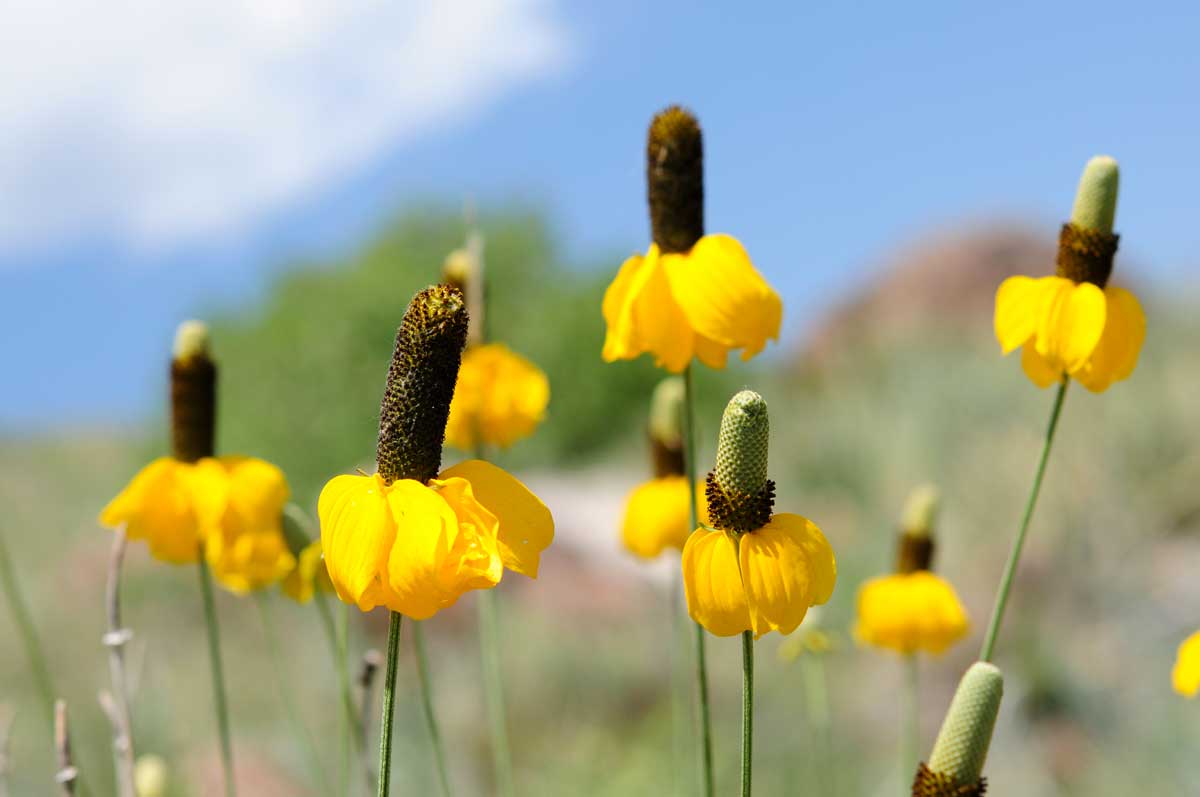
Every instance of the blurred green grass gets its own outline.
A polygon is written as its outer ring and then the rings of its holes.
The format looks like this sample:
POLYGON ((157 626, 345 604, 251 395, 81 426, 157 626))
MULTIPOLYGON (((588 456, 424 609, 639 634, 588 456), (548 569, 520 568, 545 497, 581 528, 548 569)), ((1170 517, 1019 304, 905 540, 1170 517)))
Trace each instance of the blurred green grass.
MULTIPOLYGON (((1138 372, 1100 397, 1073 386, 999 649, 1008 688, 987 773, 996 794, 1052 795, 1186 794, 1196 781, 1197 706, 1170 693, 1168 675, 1176 644, 1200 623, 1200 402, 1200 326, 1187 296, 1148 302, 1150 332, 1138 372)), ((826 531, 839 557, 839 584, 824 621, 845 634, 852 625, 856 585, 890 566, 895 515, 912 485, 932 479, 944 490, 938 569, 958 586, 975 623, 974 635, 943 658, 923 662, 922 728, 928 746, 959 675, 973 657, 1030 480, 1052 396, 1027 384, 1015 359, 1001 359, 990 339, 990 317, 960 327, 931 327, 924 335, 844 349, 813 370, 781 355, 702 374, 698 412, 709 456, 721 406, 734 388, 753 383, 773 407, 772 466, 781 510, 805 513, 826 531)), ((663 794, 694 780, 692 761, 673 761, 669 598, 660 584, 580 551, 565 532, 546 557, 539 582, 511 579, 500 585, 505 671, 520 794, 663 794)), ((412 291, 437 279, 442 258, 465 234, 456 217, 434 211, 407 216, 347 262, 313 264, 281 275, 260 307, 213 316, 215 352, 222 364, 219 448, 271 458, 288 472, 298 501, 311 511, 323 480, 372 460, 377 406, 395 327, 412 291)), ((485 225, 493 333, 548 371, 554 392, 546 425, 502 459, 520 474, 556 473, 616 502, 640 477, 646 396, 659 375, 648 362, 603 365, 600 296, 625 252, 568 268, 544 225, 532 214, 495 217, 485 225)), ((81 763, 98 795, 110 781, 107 730, 94 699, 108 679, 102 645, 104 568, 110 538, 95 526, 95 514, 147 457, 165 450, 161 419, 135 431, 65 430, 56 440, 6 441, 0 452, 2 524, 62 693, 71 702, 81 763)), ((903 794, 895 764, 901 667, 893 657, 847 645, 828 658, 836 754, 833 762, 814 762, 799 667, 777 661, 775 635, 759 642, 756 784, 762 794, 816 794, 815 763, 833 768, 839 795, 903 794)), ((193 570, 160 565, 134 545, 125 572, 126 619, 137 635, 130 654, 138 685, 134 710, 138 751, 163 753, 172 763, 178 795, 202 793, 215 776, 216 755, 201 614, 193 570)), ((326 753, 322 762, 331 773, 336 759, 337 693, 315 609, 272 601, 288 657, 279 669, 268 660, 257 613, 249 601, 222 594, 219 601, 244 794, 303 794, 307 768, 285 723, 276 688, 286 688, 326 753)), ((488 794, 490 764, 471 596, 428 624, 437 696, 458 793, 488 794)), ((12 761, 14 794, 48 794, 54 764, 9 613, 0 615, 0 701, 18 709, 12 761)), ((720 792, 735 782, 740 679, 737 640, 709 640, 720 792)), ((397 714, 397 791, 430 794, 434 784, 406 637, 397 714)), ((384 617, 355 615, 355 649, 383 643, 384 617)), ((583 532, 615 541, 617 529, 597 526, 583 532)))

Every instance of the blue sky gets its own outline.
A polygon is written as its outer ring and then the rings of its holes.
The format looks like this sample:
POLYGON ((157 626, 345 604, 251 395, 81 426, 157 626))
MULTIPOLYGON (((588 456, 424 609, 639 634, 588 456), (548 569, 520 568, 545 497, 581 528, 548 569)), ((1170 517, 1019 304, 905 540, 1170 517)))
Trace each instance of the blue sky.
POLYGON ((706 129, 708 228, 736 233, 785 299, 789 334, 798 336, 832 299, 850 291, 892 248, 949 223, 1001 216, 1045 224, 1049 236, 1068 211, 1079 170, 1093 153, 1113 154, 1124 167, 1118 222, 1125 254, 1159 284, 1190 278, 1197 245, 1194 150, 1200 131, 1195 85, 1200 72, 1200 10, 1188 4, 836 4, 558 3, 548 0, 359 5, 312 0, 258 3, 255 13, 187 0, 160 14, 120 1, 99 15, 80 2, 16 5, 0 30, 0 70, 24 79, 0 84, 6 127, 0 151, 0 430, 29 431, 57 424, 126 423, 159 406, 163 358, 175 323, 210 308, 253 301, 267 276, 293 261, 351 249, 400 206, 434 197, 453 205, 472 195, 485 207, 514 199, 545 208, 571 261, 586 262, 643 248, 647 239, 642 160, 645 125, 655 109, 677 100, 696 110, 706 129))

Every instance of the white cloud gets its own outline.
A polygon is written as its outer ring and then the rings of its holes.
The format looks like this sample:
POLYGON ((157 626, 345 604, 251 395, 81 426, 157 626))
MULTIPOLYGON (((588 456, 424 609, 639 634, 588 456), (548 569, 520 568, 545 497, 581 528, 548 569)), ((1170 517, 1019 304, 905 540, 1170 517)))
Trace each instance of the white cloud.
POLYGON ((546 0, 399 0, 372 2, 341 0, 145 0, 8 0, 0 11, 0 252, 98 232, 134 246, 161 246, 239 228, 284 203, 310 195, 394 147, 466 116, 516 85, 544 76, 565 64, 569 37, 546 0))

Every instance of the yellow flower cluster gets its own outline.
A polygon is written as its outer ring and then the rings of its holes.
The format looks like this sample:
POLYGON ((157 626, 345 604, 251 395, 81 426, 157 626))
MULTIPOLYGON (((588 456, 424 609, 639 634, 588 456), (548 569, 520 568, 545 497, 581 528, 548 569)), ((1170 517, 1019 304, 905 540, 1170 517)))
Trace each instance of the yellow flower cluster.
POLYGON ((856 637, 865 644, 888 649, 903 654, 922 652, 940 654, 967 634, 969 625, 966 613, 954 589, 946 580, 925 569, 911 573, 893 574, 872 579, 863 584, 858 595, 856 637))
POLYGON ((471 451, 481 445, 491 445, 507 448, 518 440, 531 434, 544 418, 550 395, 549 381, 544 373, 532 363, 498 342, 469 347, 463 356, 446 426, 446 442, 462 451, 471 451))

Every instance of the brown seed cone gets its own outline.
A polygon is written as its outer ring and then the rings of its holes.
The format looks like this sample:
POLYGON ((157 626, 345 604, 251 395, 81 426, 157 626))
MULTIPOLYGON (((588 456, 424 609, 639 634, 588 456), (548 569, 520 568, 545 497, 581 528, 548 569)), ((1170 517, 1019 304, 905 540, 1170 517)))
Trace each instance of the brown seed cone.
POLYGON ((217 369, 212 360, 205 354, 197 354, 184 360, 174 359, 171 364, 170 373, 172 451, 174 458, 182 462, 193 463, 204 457, 211 457, 214 453, 217 369))
POLYGON ((912 791, 912 797, 982 797, 987 791, 986 779, 981 777, 975 784, 959 785, 956 780, 949 776, 931 771, 924 762, 921 762, 913 782, 912 791))
POLYGON ((900 533, 897 552, 895 572, 899 574, 905 574, 923 570, 931 570, 935 546, 932 537, 907 533, 900 533))
POLYGON ((446 423, 468 332, 468 313, 462 292, 450 285, 435 285, 420 291, 411 301, 399 327, 381 408, 377 455, 378 471, 388 485, 397 479, 412 479, 425 483, 436 476, 440 468, 446 423))
POLYGON ((670 106, 656 115, 650 124, 647 147, 647 187, 653 240, 664 253, 687 253, 704 234, 703 146, 701 129, 695 115, 679 106, 670 106))
POLYGON ((1077 283, 1090 282, 1104 289, 1111 274, 1114 256, 1118 247, 1119 235, 1095 230, 1085 229, 1068 222, 1061 227, 1056 263, 1058 276, 1070 279, 1077 283))
POLYGON ((742 533, 751 532, 761 528, 770 521, 773 509, 775 488, 774 482, 768 479, 760 490, 754 494, 747 494, 723 489, 718 482, 714 472, 709 472, 706 481, 705 491, 710 522, 714 528, 742 533))

